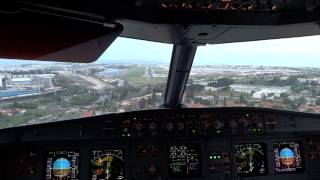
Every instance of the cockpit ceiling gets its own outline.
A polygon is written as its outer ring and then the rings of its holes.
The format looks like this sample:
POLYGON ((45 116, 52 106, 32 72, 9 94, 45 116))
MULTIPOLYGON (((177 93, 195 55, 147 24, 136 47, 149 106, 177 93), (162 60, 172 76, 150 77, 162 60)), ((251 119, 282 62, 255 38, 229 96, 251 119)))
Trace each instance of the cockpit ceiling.
POLYGON ((320 29, 318 24, 314 23, 306 23, 285 25, 269 26, 253 25, 255 26, 243 25, 185 25, 187 26, 179 25, 172 25, 143 23, 135 21, 122 20, 124 21, 118 21, 124 26, 124 30, 121 36, 126 37, 160 42, 174 44, 185 43, 200 44, 216 44, 251 41, 285 38, 307 36, 320 35, 320 29))
POLYGON ((318 23, 320 9, 318 1, 308 0, 270 0, 266 1, 252 0, 180 0, 129 0, 109 1, 91 0, 90 2, 73 0, 67 1, 31 0, 13 0, 15 8, 29 11, 53 14, 70 18, 74 18, 99 23, 112 23, 115 21, 121 23, 124 27, 124 31, 120 36, 169 43, 177 43, 214 44, 247 41, 273 39, 316 35, 320 34, 318 23), (204 7, 205 3, 210 5, 204 7), (225 5, 222 9, 221 5, 225 5))

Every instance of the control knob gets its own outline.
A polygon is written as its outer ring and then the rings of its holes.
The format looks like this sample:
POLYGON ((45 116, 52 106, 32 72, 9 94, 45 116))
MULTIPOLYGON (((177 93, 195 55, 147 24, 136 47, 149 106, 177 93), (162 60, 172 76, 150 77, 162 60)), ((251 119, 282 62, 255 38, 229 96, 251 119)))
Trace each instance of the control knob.
POLYGON ((155 122, 151 122, 149 125, 149 130, 153 131, 157 129, 157 124, 155 122))
POLYGON ((166 124, 166 130, 168 131, 172 131, 174 127, 174 126, 172 122, 170 122, 166 124))
POLYGON ((181 131, 182 130, 185 128, 185 124, 183 122, 179 122, 177 125, 177 129, 181 131))

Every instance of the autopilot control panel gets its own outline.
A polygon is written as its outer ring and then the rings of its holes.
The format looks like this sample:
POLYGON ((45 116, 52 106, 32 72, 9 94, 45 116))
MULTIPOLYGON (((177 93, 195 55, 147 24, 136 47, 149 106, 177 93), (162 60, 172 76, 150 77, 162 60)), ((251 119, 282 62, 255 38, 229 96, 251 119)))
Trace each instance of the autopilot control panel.
POLYGON ((209 109, 163 109, 104 115, 75 120, 43 124, 0 130, 0 171, 1 179, 8 180, 16 179, 63 180, 171 180, 183 179, 206 180, 237 180, 298 179, 315 180, 320 178, 320 120, 318 115, 267 109, 253 108, 213 108, 209 109))

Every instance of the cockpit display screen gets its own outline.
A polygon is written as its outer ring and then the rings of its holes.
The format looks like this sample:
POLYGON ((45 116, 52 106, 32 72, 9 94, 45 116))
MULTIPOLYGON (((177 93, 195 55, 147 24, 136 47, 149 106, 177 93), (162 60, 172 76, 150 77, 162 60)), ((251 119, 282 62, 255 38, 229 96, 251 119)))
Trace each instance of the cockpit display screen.
POLYGON ((91 156, 91 180, 121 180, 125 179, 125 155, 123 150, 119 149, 106 149, 102 150, 98 150, 92 151, 91 156))
POLYGON ((262 143, 253 143, 251 144, 240 144, 235 146, 236 152, 235 158, 236 166, 237 173, 241 176, 257 176, 266 175, 268 171, 267 157, 266 152, 266 145, 262 143))
POLYGON ((201 176, 200 148, 201 147, 197 144, 190 144, 186 145, 173 145, 169 146, 168 153, 168 171, 170 177, 173 178, 195 177, 197 177, 201 176))
POLYGON ((301 152, 301 147, 300 143, 296 142, 276 142, 278 143, 274 143, 274 149, 275 165, 275 169, 276 173, 283 173, 296 172, 300 172, 304 170, 304 169, 301 152))
POLYGON ((47 153, 46 170, 46 180, 79 180, 79 153, 74 151, 51 151, 47 153))

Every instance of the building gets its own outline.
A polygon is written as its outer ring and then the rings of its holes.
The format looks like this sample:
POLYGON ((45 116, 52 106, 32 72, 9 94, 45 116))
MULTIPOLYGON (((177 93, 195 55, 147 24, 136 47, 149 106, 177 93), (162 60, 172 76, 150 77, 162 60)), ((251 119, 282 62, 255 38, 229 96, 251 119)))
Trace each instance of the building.
POLYGON ((207 91, 217 91, 218 89, 214 87, 209 86, 205 86, 204 89, 207 91))
POLYGON ((253 93, 253 98, 260 99, 265 98, 263 97, 268 97, 272 99, 275 97, 281 97, 279 96, 283 93, 289 93, 291 88, 290 86, 281 87, 273 86, 261 86, 255 85, 237 84, 232 84, 234 85, 230 85, 231 90, 237 92, 245 93, 249 94, 253 93))
POLYGON ((278 78, 280 79, 278 80, 284 81, 289 79, 289 77, 287 76, 282 76, 278 78))
POLYGON ((55 75, 53 74, 40 74, 38 75, 24 75, 23 77, 7 78, 6 81, 6 88, 9 89, 45 89, 49 88, 48 89, 54 88, 54 86, 52 80, 55 75))
POLYGON ((267 98, 272 99, 275 97, 280 97, 282 93, 288 93, 290 91, 290 87, 265 87, 258 91, 253 93, 252 97, 257 99, 261 99, 265 97, 269 97, 267 98))
POLYGON ((28 96, 39 95, 41 94, 40 89, 27 89, 29 90, 24 89, 20 90, 22 89, 12 89, 8 90, 0 90, 0 100, 3 99, 8 99, 20 97, 24 97, 28 96))
POLYGON ((252 85, 240 84, 234 84, 230 85, 231 90, 234 91, 244 93, 251 94, 249 93, 255 92, 260 90, 259 86, 252 85))
POLYGON ((195 96, 195 97, 200 99, 203 100, 207 100, 211 102, 212 102, 217 98, 214 96, 195 96))

